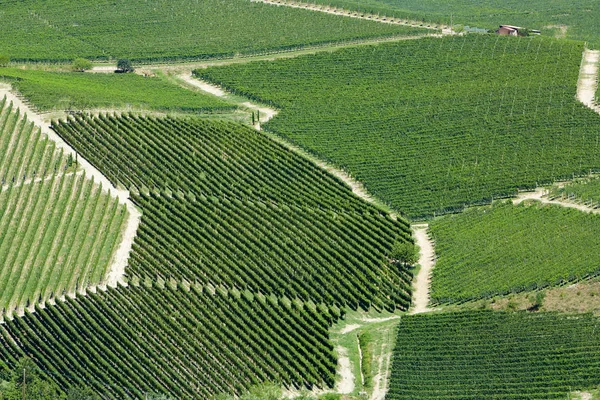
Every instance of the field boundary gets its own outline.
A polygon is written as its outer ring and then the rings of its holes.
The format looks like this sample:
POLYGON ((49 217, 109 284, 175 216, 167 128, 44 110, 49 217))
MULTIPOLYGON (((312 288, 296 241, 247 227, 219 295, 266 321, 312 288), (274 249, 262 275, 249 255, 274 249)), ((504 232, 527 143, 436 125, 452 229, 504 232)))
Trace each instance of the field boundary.
MULTIPOLYGON (((428 37, 442 37, 442 33, 424 33, 420 35, 396 35, 352 40, 348 41, 328 43, 317 45, 312 45, 294 49, 245 55, 240 55, 227 58, 220 58, 196 60, 185 60, 179 61, 175 60, 170 62, 164 61, 134 64, 136 67, 134 73, 142 75, 152 75, 152 70, 173 71, 188 73, 195 69, 213 66, 221 66, 240 63, 241 64, 259 61, 274 61, 280 59, 294 58, 302 55, 315 54, 321 52, 331 52, 346 48, 374 45, 409 40, 416 40, 428 37)), ((115 63, 97 63, 94 67, 85 73, 108 73, 113 74, 117 67, 115 63)))
POLYGON ((252 2, 262 3, 272 5, 303 9, 341 16, 342 16, 385 23, 434 30, 441 30, 443 34, 452 34, 451 29, 443 25, 433 24, 434 23, 428 25, 422 22, 411 20, 403 20, 399 18, 382 16, 370 13, 363 13, 356 11, 347 10, 343 8, 312 4, 310 3, 286 0, 249 0, 252 2), (430 25, 437 25, 434 27, 430 25))
POLYGON ((134 238, 141 220, 141 212, 137 209, 129 198, 129 193, 127 190, 114 187, 110 181, 94 166, 79 154, 57 134, 53 131, 41 115, 35 112, 16 95, 11 90, 10 85, 0 85, 0 98, 4 97, 23 113, 27 116, 28 121, 32 122, 40 129, 41 133, 45 135, 56 144, 56 150, 61 150, 67 155, 77 156, 78 164, 85 173, 88 179, 93 178, 94 183, 101 186, 103 190, 113 197, 117 198, 120 204, 126 205, 129 216, 126 224, 126 228, 122 235, 122 239, 119 245, 108 270, 107 277, 104 283, 98 286, 105 289, 108 286, 115 287, 119 284, 126 285, 124 278, 124 272, 133 243, 134 238))

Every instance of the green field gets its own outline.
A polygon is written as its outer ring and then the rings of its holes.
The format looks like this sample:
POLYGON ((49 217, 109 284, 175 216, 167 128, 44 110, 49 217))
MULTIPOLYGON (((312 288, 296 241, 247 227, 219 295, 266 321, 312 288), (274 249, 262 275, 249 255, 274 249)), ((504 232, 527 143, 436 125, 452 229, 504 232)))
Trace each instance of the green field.
POLYGON ((385 396, 388 400, 411 399, 499 399, 567 399, 570 391, 596 388, 600 371, 600 332, 597 328, 600 320, 588 314, 530 313, 522 312, 510 313, 475 311, 476 312, 436 313, 402 317, 394 351, 389 393, 385 396))
POLYGON ((3 217, 0 226, 0 258, 2 262, 0 272, 0 307, 10 313, 17 307, 23 307, 33 302, 37 303, 104 282, 114 253, 119 243, 119 238, 127 217, 126 209, 90 180, 85 180, 84 176, 56 176, 42 182, 25 184, 5 189, 0 193, 0 207, 3 217))
POLYGON ((11 83, 15 89, 40 111, 96 109, 146 109, 164 111, 203 112, 234 110, 236 106, 210 95, 184 89, 158 77, 145 77, 133 74, 103 74, 55 72, 9 68, 0 68, 0 79, 11 83))
POLYGON ((432 38, 348 49, 270 62, 260 62, 196 70, 199 77, 219 84, 234 92, 280 108, 280 114, 262 127, 296 143, 343 168, 364 184, 370 192, 412 218, 423 218, 434 214, 461 210, 465 205, 488 203, 494 198, 514 195, 518 188, 532 188, 542 183, 586 173, 600 167, 597 154, 600 143, 600 117, 574 99, 583 48, 581 44, 549 39, 511 38, 486 35, 468 35, 464 37, 432 38))
POLYGON ((220 57, 230 57, 236 54, 253 54, 268 51, 278 51, 318 44, 394 35, 415 35, 426 31, 418 29, 359 20, 288 8, 279 8, 243 0, 191 0, 159 1, 131 0, 123 3, 106 0, 53 0, 49 1, 29 0, 1 0, 0 24, 6 33, 0 37, 0 54, 6 54, 16 61, 63 61, 83 57, 93 59, 129 58, 135 61, 158 61, 220 57))
POLYGON ((431 1, 405 0, 309 0, 314 3, 388 16, 393 16, 405 19, 419 20, 450 25, 450 23, 495 30, 502 24, 514 25, 541 30, 543 35, 562 37, 575 40, 588 41, 592 46, 600 47, 600 30, 598 30, 598 17, 600 13, 600 4, 594 0, 531 0, 526 2, 515 0, 438 0, 431 1))
POLYGON ((75 175, 70 163, 39 130, 13 110, 9 103, 0 109, 0 148, 4 156, 0 160, 0 172, 2 179, 0 190, 0 292, 0 307, 3 311, 3 316, 12 315, 15 310, 80 290, 103 282, 119 240, 120 233, 127 217, 125 209, 99 187, 82 175, 75 175))
POLYGON ((268 380, 280 382, 288 386, 332 385, 336 363, 327 329, 334 320, 327 310, 295 302, 285 304, 263 296, 255 296, 214 293, 194 287, 164 288, 144 288, 131 285, 60 302, 0 326, 0 359, 14 362, 23 355, 28 355, 64 389, 83 384, 91 387, 105 399, 140 399, 151 393, 164 393, 179 399, 206 399, 222 392, 239 394, 257 382, 268 380))
POLYGON ((407 308, 410 302, 410 271, 388 261, 395 242, 412 242, 407 221, 392 219, 384 212, 355 197, 347 186, 321 169, 258 132, 241 124, 193 119, 122 117, 101 116, 96 118, 79 116, 55 125, 54 129, 85 157, 100 168, 113 183, 136 188, 143 193, 132 198, 143 210, 142 222, 126 274, 131 276, 181 280, 248 290, 350 307, 407 308))
POLYGON ((600 215, 584 213, 575 209, 539 204, 513 206, 509 203, 501 203, 488 207, 470 209, 460 214, 446 216, 430 222, 430 233, 434 241, 437 260, 432 274, 431 295, 432 303, 454 303, 552 286, 581 279, 600 272, 598 257, 600 246, 597 239, 600 234, 600 215))
POLYGON ((3 97, 0 101, 0 156, 0 187, 32 179, 43 178, 65 170, 65 161, 61 152, 56 151, 54 142, 50 141, 30 122, 3 97))

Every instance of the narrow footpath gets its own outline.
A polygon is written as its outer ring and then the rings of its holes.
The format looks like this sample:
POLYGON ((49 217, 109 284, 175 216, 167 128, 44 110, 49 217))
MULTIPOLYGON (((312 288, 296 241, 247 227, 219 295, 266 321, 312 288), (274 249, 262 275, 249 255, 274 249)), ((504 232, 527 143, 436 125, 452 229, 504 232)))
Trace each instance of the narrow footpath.
POLYGON ((430 299, 430 285, 431 275, 435 262, 435 254, 433 244, 427 232, 428 228, 428 224, 412 225, 416 242, 420 249, 419 263, 420 268, 414 282, 413 301, 414 306, 409 313, 414 314, 422 313, 432 311, 428 306, 430 299))
POLYGON ((569 200, 552 199, 548 198, 546 189, 542 188, 538 188, 534 191, 530 192, 522 192, 513 200, 513 204, 517 205, 526 200, 535 200, 545 204, 551 204, 560 206, 568 208, 573 208, 583 212, 598 214, 600 214, 600 209, 593 208, 586 205, 568 201, 569 200))
POLYGON ((577 88, 577 99, 585 105, 600 114, 600 105, 598 105, 598 99, 595 99, 595 95, 598 88, 598 66, 600 59, 600 51, 586 49, 583 54, 583 58, 581 66, 577 88))

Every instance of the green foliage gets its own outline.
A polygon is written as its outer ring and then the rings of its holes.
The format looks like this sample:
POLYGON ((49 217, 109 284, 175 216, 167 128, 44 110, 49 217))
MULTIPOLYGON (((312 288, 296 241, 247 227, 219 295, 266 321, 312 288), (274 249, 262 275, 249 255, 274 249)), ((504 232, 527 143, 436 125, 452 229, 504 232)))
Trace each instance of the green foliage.
POLYGON ((362 356, 361 370, 364 380, 364 388, 372 388, 373 378, 373 372, 372 368, 373 358, 372 346, 373 346, 371 333, 367 331, 361 332, 358 336, 358 342, 361 350, 362 356))
POLYGON ((92 69, 92 62, 88 60, 82 58, 78 58, 73 61, 71 65, 71 69, 75 72, 83 72, 92 69))
POLYGON ((177 59, 200 59, 287 50, 304 46, 374 37, 422 34, 423 30, 412 28, 346 18, 303 10, 274 6, 242 0, 185 0, 163 1, 130 0, 126 1, 98 0, 4 0, 1 5, 0 24, 6 34, 0 35, 0 48, 18 61, 61 61, 84 57, 90 59, 111 59, 127 58, 133 61, 161 61, 177 59))
POLYGON ((86 180, 83 176, 56 176, 44 181, 11 186, 0 194, 0 206, 3 216, 0 226, 0 235, 3 239, 0 245, 0 257, 3 261, 0 271, 0 307, 11 315, 16 307, 23 307, 60 296, 66 291, 70 292, 81 291, 88 286, 103 283, 113 255, 118 246, 120 235, 128 217, 126 209, 90 180, 86 180))
POLYGON ((14 69, 0 69, 0 79, 8 80, 13 86, 39 110, 45 111, 54 110, 69 110, 73 109, 126 107, 154 109, 168 111, 219 111, 236 109, 235 106, 215 97, 184 89, 158 77, 145 77, 133 74, 87 74, 14 69))
POLYGON ((10 104, 3 107, 5 101, 0 101, 0 177, 1 181, 0 200, 0 284, 0 306, 3 316, 12 314, 17 307, 21 308, 59 296, 66 292, 82 291, 88 285, 97 285, 103 281, 127 216, 126 210, 84 176, 64 176, 68 163, 56 149, 55 145, 16 112, 12 112, 10 104))
POLYGON ((5 186, 12 183, 16 183, 33 178, 45 178, 65 169, 65 161, 60 152, 56 151, 55 143, 49 140, 36 129, 11 103, 7 103, 6 98, 0 98, 0 186, 5 186))
POLYGON ((597 239, 600 235, 600 216, 558 206, 524 205, 514 206, 510 202, 469 210, 461 214, 448 216, 432 221, 429 229, 436 246, 436 265, 432 273, 431 297, 434 303, 454 303, 541 288, 578 280, 600 272, 596 256, 600 251, 600 245, 597 239))
POLYGON ((129 59, 119 59, 117 63, 117 70, 120 72, 127 73, 134 72, 134 69, 129 59))
POLYGON ((61 400, 65 398, 56 383, 47 380, 42 377, 39 369, 35 363, 28 357, 21 357, 15 365, 10 376, 10 380, 0 383, 0 399, 5 400, 22 400, 24 394, 28 400, 61 400))
POLYGON ((525 312, 507 313, 483 311, 454 313, 433 313, 402 317, 394 350, 389 390, 386 396, 388 400, 411 399, 462 399, 466 400, 485 399, 566 399, 568 393, 576 389, 587 389, 597 387, 600 370, 600 332, 597 328, 600 323, 600 319, 589 314, 530 313, 525 312))
MULTIPOLYGON (((100 395, 95 392, 90 388, 86 386, 74 386, 67 390, 65 400, 101 400, 100 395)), ((152 397, 147 397, 148 400, 152 399, 152 397)), ((169 400, 165 398, 160 400, 169 400)), ((154 398, 154 400, 158 400, 160 399, 154 398)))
POLYGON ((327 311, 319 311, 300 302, 285 303, 274 300, 260 300, 257 295, 252 299, 218 290, 213 295, 208 288, 167 286, 147 288, 128 286, 94 293, 61 302, 0 325, 0 358, 13 364, 25 352, 33 354, 37 363, 66 391, 86 384, 103 398, 120 399, 139 399, 156 392, 163 393, 174 399, 210 398, 220 393, 241 394, 258 382, 275 381, 288 386, 331 386, 334 382, 336 362, 328 331, 334 319, 327 311))
POLYGON ((233 91, 279 108, 279 116, 264 124, 264 128, 287 138, 348 171, 372 193, 410 217, 418 218, 462 210, 465 205, 488 203, 494 198, 512 195, 520 188, 527 188, 600 169, 600 161, 597 156, 600 149, 600 117, 574 98, 584 45, 538 37, 526 38, 502 37, 495 35, 467 35, 462 37, 431 38, 352 48, 281 60, 223 66, 194 71, 197 76, 224 86, 233 91))
POLYGON ((394 221, 382 211, 353 195, 350 188, 315 165, 248 127, 230 122, 189 119, 101 116, 97 117, 73 116, 66 122, 54 124, 54 129, 86 158, 99 167, 112 182, 126 187, 153 188, 149 194, 131 195, 144 212, 129 265, 127 274, 143 278, 148 275, 232 287, 308 300, 367 308, 373 305, 381 309, 407 308, 411 298, 411 274, 406 268, 389 265, 388 256, 394 243, 410 240, 410 228, 405 220, 394 221))
POLYGON ((392 249, 390 254, 390 258, 396 261, 406 265, 412 265, 416 264, 419 260, 419 251, 418 246, 411 242, 403 241, 398 241, 393 244, 392 249))
POLYGON ((6 55, 0 54, 0 67, 7 67, 10 62, 10 57, 6 55))
POLYGON ((600 15, 600 4, 594 0, 576 0, 572 1, 558 0, 531 0, 527 1, 513 0, 431 0, 427 1, 413 0, 317 0, 311 2, 365 12, 407 19, 450 25, 450 22, 494 30, 501 24, 508 24, 528 27, 541 30, 544 35, 555 36, 565 36, 570 39, 588 41, 596 46, 600 46, 600 32, 598 28, 598 15, 600 15), (561 31, 566 28, 566 32, 561 31))

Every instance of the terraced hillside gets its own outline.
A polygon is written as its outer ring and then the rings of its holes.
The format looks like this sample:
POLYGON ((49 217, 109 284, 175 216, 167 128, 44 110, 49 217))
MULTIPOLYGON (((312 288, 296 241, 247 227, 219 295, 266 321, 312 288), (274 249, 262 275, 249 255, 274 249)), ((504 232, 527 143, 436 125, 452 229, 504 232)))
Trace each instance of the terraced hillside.
POLYGON ((518 188, 526 188, 598 169, 597 151, 600 144, 599 116, 576 101, 575 94, 583 45, 576 43, 539 38, 512 38, 484 35, 468 35, 463 37, 431 38, 347 49, 271 62, 258 62, 197 70, 196 76, 280 109, 278 116, 263 126, 344 168, 357 179, 365 183, 370 192, 413 218, 460 210, 466 205, 490 202, 492 198, 514 195, 518 188))
POLYGON ((301 10, 273 7, 244 0, 190 0, 156 1, 134 0, 123 2, 85 0, 81 1, 67 0, 40 1, 36 0, 1 0, 0 24, 8 33, 0 37, 0 53, 9 55, 15 61, 61 61, 84 57, 92 59, 127 58, 137 61, 159 61, 187 59, 199 59, 286 50, 305 46, 364 38, 421 34, 424 30, 332 16, 301 10))
POLYGON ((384 212, 355 197, 347 186, 329 174, 254 130, 239 124, 193 119, 156 118, 129 116, 118 117, 110 116, 91 117, 78 116, 54 124, 54 129, 108 176, 113 183, 135 188, 142 193, 133 199, 143 210, 142 222, 127 272, 131 276, 182 280, 249 290, 349 307, 407 308, 410 302, 410 270, 390 262, 389 255, 395 242, 412 242, 407 221, 392 219, 384 212))
POLYGON ((122 287, 61 302, 9 322, 0 327, 0 359, 13 363, 24 354, 29 355, 64 389, 81 385, 89 386, 106 398, 141 398, 150 393, 163 393, 179 398, 209 398, 221 392, 240 393, 256 382, 274 379, 288 385, 306 386, 332 384, 336 365, 327 330, 333 320, 327 309, 317 310, 295 301, 285 305, 271 298, 243 294, 239 297, 218 291, 214 294, 197 288, 138 288, 131 286, 122 287))
POLYGON ((514 206, 510 203, 502 203, 487 207, 472 209, 459 214, 446 216, 433 221, 429 224, 431 237, 435 241, 436 263, 432 276, 431 295, 433 303, 454 303, 559 285, 596 275, 600 272, 600 267, 597 256, 600 252, 600 245, 597 240, 600 233, 600 215, 588 214, 575 209, 537 203, 514 206))
POLYGON ((600 333, 597 328, 600 320, 589 314, 523 313, 477 312, 437 313, 403 317, 399 327, 394 353, 390 387, 386 400, 404 399, 565 399, 571 391, 594 388, 597 384, 600 371, 600 333))
POLYGON ((46 137, 25 118, 21 118, 18 111, 12 111, 12 103, 0 107, 0 137, 2 186, 0 192, 0 295, 0 305, 3 317, 29 306, 104 282, 127 217, 127 211, 118 202, 82 174, 75 174, 74 166, 68 167, 74 160, 67 160, 46 137))

